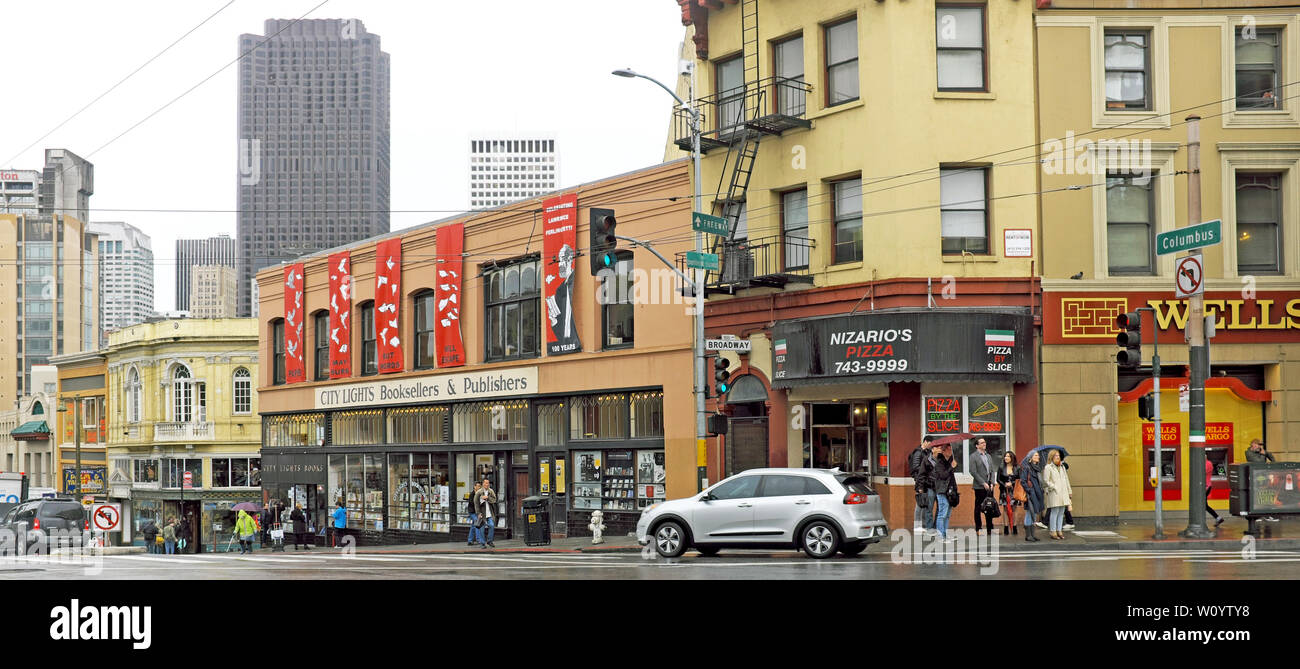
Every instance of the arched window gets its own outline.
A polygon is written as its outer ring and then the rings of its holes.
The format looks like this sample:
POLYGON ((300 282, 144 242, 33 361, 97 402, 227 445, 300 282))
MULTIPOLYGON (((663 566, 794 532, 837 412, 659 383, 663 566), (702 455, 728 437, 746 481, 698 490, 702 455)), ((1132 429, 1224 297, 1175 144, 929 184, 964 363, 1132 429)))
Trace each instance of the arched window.
POLYGON ((137 369, 132 367, 128 374, 127 386, 126 390, 127 398, 127 410, 128 420, 131 424, 140 422, 141 407, 141 386, 139 374, 137 369))
POLYGON ((44 415, 44 410, 43 405, 39 402, 34 402, 31 413, 33 415, 44 415))
POLYGON ((173 366, 171 377, 172 403, 172 413, 171 418, 172 422, 191 422, 193 418, 193 381, 189 370, 185 366, 178 364, 173 366))
POLYGON ((241 367, 235 370, 234 375, 233 394, 234 406, 233 410, 235 414, 251 414, 251 374, 248 369, 241 367))

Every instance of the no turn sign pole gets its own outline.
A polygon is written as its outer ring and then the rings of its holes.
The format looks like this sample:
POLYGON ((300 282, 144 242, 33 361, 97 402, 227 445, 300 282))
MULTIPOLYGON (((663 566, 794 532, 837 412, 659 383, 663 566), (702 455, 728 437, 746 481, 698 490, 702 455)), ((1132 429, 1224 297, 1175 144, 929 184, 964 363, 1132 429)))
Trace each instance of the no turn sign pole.
POLYGON ((95 505, 92 509, 91 516, 93 529, 103 532, 121 531, 121 506, 117 504, 100 503, 95 505))
POLYGON ((1178 259, 1175 271, 1175 293, 1177 298, 1183 298, 1204 294, 1204 275, 1201 255, 1195 254, 1178 259))

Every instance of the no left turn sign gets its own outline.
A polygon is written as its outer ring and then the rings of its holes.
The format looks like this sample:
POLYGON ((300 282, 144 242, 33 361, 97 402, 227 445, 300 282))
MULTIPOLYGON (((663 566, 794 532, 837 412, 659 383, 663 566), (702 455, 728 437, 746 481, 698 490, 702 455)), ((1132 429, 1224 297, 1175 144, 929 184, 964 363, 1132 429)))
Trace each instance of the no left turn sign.
POLYGON ((120 530, 121 511, 120 505, 114 504, 96 504, 92 510, 92 524, 96 530, 107 532, 120 530))
POLYGON ((1203 270, 1201 255, 1191 255, 1179 259, 1176 266, 1175 276, 1176 290, 1176 297, 1183 298, 1204 293, 1203 270))

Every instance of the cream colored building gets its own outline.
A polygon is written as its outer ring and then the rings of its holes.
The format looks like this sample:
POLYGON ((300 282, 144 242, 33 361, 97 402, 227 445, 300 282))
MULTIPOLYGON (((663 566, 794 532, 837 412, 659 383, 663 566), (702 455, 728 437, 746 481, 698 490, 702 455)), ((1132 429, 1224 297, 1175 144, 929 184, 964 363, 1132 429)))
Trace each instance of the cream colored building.
POLYGON ((233 267, 222 265, 199 265, 191 268, 190 295, 190 309, 194 318, 234 318, 237 300, 236 272, 233 267))

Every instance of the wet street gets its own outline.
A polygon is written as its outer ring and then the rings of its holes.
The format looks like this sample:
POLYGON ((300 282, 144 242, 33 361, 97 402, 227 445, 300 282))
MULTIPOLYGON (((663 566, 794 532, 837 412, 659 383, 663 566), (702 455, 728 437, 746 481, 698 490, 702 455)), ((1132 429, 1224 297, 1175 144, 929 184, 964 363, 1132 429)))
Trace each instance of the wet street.
POLYGON ((165 556, 140 554, 81 558, 40 556, 0 559, 0 579, 34 580, 197 579, 205 580, 456 579, 534 580, 586 579, 679 580, 707 579, 754 580, 809 579, 922 579, 937 578, 1206 580, 1211 579, 1294 579, 1300 577, 1300 551, 1260 551, 1248 560, 1238 551, 1018 551, 1007 549, 979 564, 902 564, 884 550, 870 551, 856 558, 809 559, 796 552, 730 551, 709 559, 692 552, 676 560, 648 559, 634 553, 599 555, 557 553, 407 554, 343 554, 338 552, 231 554, 165 556))

